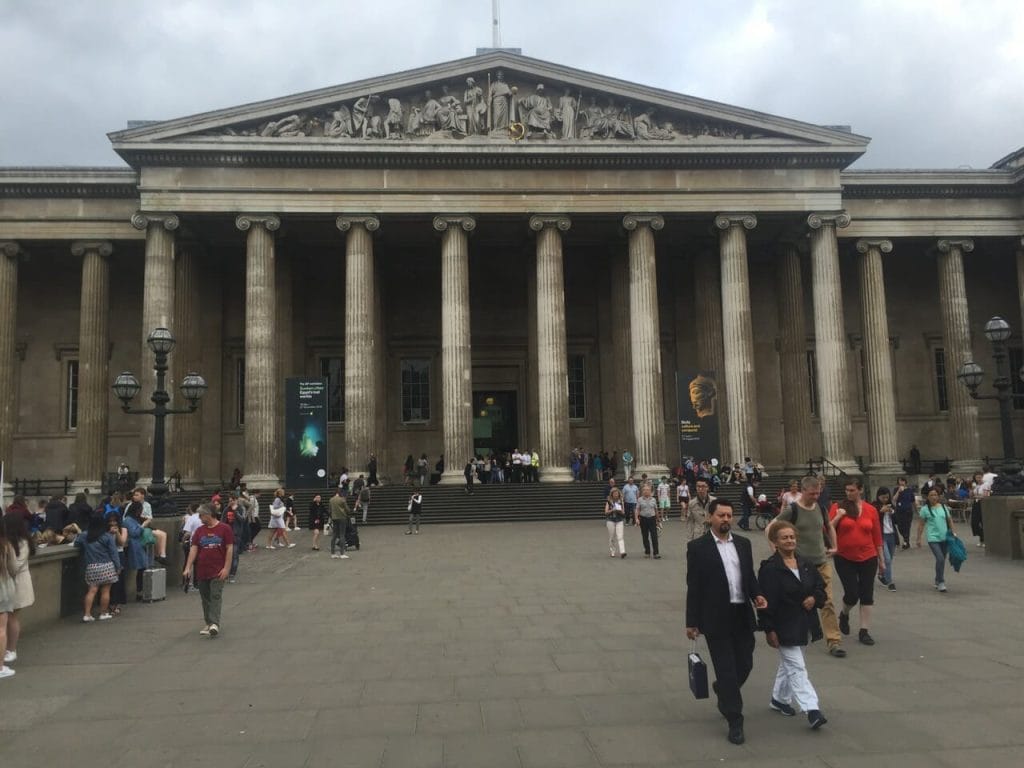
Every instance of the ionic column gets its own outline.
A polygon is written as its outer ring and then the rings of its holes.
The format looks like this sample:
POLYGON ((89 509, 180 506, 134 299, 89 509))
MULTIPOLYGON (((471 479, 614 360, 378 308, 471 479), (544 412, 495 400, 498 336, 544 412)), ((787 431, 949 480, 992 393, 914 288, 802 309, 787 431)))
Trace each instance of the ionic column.
POLYGON ((963 363, 973 359, 966 289, 963 265, 963 254, 974 251, 974 241, 969 239, 944 239, 938 241, 939 291, 939 306, 942 319, 950 426, 949 443, 953 472, 974 472, 981 466, 977 414, 977 409, 966 388, 961 385, 956 377, 963 363))
POLYGON ((17 424, 15 396, 16 356, 16 334, 18 294, 18 262, 28 257, 17 241, 0 241, 0 458, 6 469, 5 478, 12 477, 13 437, 17 424))
POLYGON ((374 329, 376 286, 372 234, 380 228, 379 218, 371 216, 339 216, 336 221, 337 228, 346 234, 345 297, 345 351, 344 368, 345 390, 345 454, 342 464, 351 468, 366 466, 370 452, 376 452, 377 390, 381 373, 378 368, 379 352, 374 329))
POLYGON ((783 243, 777 264, 776 289, 780 337, 780 364, 786 471, 792 473, 806 470, 813 451, 811 411, 807 396, 808 374, 805 319, 801 261, 797 246, 792 243, 783 243))
POLYGON ((570 449, 569 443, 568 387, 564 278, 561 232, 569 231, 571 221, 565 216, 532 216, 529 222, 530 229, 537 233, 536 252, 537 362, 539 416, 538 433, 541 480, 558 482, 571 482, 572 476, 567 466, 570 449))
MULTIPOLYGON (((177 342, 174 353, 178 363, 179 379, 187 372, 198 371, 208 376, 207 371, 202 364, 202 339, 200 321, 202 314, 200 299, 202 284, 200 273, 202 261, 205 255, 201 245, 193 240, 178 243, 175 261, 175 296, 174 325, 177 342)), ((201 460, 204 429, 202 429, 203 413, 174 417, 175 424, 171 442, 172 446, 168 468, 170 474, 176 472, 180 474, 183 487, 194 488, 202 482, 201 460)), ((212 398, 208 398, 204 402, 204 412, 212 398)))
MULTIPOLYGON (((180 226, 177 215, 138 212, 131 217, 132 226, 146 232, 142 309, 140 381, 143 403, 154 390, 156 379, 153 354, 147 344, 148 335, 158 327, 169 328, 174 334, 174 287, 175 231, 180 226)), ((147 485, 151 480, 155 419, 140 419, 139 465, 140 476, 139 485, 147 485)), ((167 382, 174 382, 178 367, 176 356, 172 351, 168 361, 167 382)), ((169 419, 165 426, 165 439, 173 439, 173 425, 169 419)), ((172 387, 167 387, 171 398, 169 405, 173 407, 175 394, 172 387)))
POLYGON ((629 301, 632 387, 633 397, 633 423, 636 442, 634 453, 637 474, 664 475, 669 471, 664 459, 666 449, 664 404, 661 359, 659 312, 654 231, 664 229, 664 219, 657 215, 629 215, 624 216, 623 227, 629 232, 629 301))
MULTIPOLYGON (((633 397, 631 373, 631 362, 629 266, 628 259, 620 244, 616 243, 610 254, 610 298, 609 305, 614 372, 612 378, 611 398, 601 400, 602 410, 611 412, 616 421, 613 433, 617 439, 608 449, 617 450, 620 456, 627 451, 635 453, 635 435, 633 427, 633 397)), ((624 464, 620 459, 619 466, 624 473, 624 464)))
POLYGON ((71 244, 72 255, 83 258, 82 266, 79 338, 79 371, 78 414, 75 447, 75 489, 97 492, 102 488, 102 480, 106 466, 108 442, 108 408, 110 400, 110 381, 108 367, 110 348, 109 321, 109 257, 113 250, 110 242, 98 241, 79 241, 71 244))
POLYGON ((243 215, 236 217, 236 228, 247 233, 246 248, 245 354, 244 431, 244 480, 250 489, 273 489, 279 485, 277 441, 278 435, 276 415, 280 388, 277 366, 276 334, 275 247, 274 234, 280 227, 280 219, 273 215, 243 215))
POLYGON ((1021 315, 1020 333, 1024 336, 1024 237, 1022 237, 1016 250, 1016 259, 1018 286, 1019 303, 1021 315))
POLYGON ((761 456, 758 434, 756 386, 746 232, 756 227, 757 219, 753 214, 730 214, 716 216, 715 225, 720 231, 721 284, 725 387, 729 400, 727 412, 728 424, 728 448, 727 462, 742 462, 747 456, 757 461, 761 456))
POLYGON ((441 484, 456 484, 464 482, 463 468, 474 449, 472 426, 473 417, 471 335, 469 285, 468 233, 474 230, 476 223, 470 216, 438 216, 433 221, 434 229, 442 233, 441 266, 442 387, 443 443, 445 470, 441 478, 441 484))
MULTIPOLYGON (((726 383, 723 340, 723 322, 720 260, 709 252, 700 252, 694 261, 693 283, 698 367, 702 370, 714 372, 717 386, 716 410, 719 426, 719 454, 729 448, 728 396, 726 383)), ((701 459, 708 457, 695 457, 701 459)))
POLYGON ((862 311, 863 340, 865 359, 864 384, 866 391, 870 465, 869 472, 876 474, 898 475, 902 472, 897 441, 895 395, 890 348, 882 254, 892 253, 892 241, 881 239, 859 239, 856 244, 856 251, 861 254, 858 264, 862 311))
POLYGON ((851 219, 846 213, 812 214, 806 219, 810 229, 813 303, 814 311, 816 376, 823 451, 824 457, 848 473, 859 474, 860 470, 854 461, 849 396, 847 356, 847 342, 844 328, 842 290, 836 229, 848 226, 851 219))

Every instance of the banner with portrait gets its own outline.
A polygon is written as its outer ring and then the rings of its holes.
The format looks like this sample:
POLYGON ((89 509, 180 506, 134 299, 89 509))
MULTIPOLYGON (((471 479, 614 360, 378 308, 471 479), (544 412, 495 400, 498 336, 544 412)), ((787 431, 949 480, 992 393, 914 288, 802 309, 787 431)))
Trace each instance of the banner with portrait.
POLYGON ((328 486, 327 419, 327 394, 328 380, 324 378, 287 378, 286 383, 286 417, 284 441, 286 477, 286 485, 295 488, 319 488, 328 486))
POLYGON ((720 457, 717 375, 715 371, 692 368, 679 370, 676 374, 677 410, 679 417, 679 442, 680 458, 691 457, 700 460, 720 457))

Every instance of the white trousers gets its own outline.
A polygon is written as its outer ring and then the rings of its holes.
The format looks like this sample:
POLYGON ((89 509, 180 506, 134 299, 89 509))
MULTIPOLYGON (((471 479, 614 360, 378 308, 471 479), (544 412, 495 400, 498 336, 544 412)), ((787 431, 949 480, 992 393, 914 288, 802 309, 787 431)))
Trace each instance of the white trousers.
POLYGON ((606 522, 609 538, 609 548, 612 555, 625 553, 624 530, 624 524, 622 521, 616 522, 609 520, 606 522), (616 553, 616 540, 618 545, 618 553, 616 553))
POLYGON ((819 703, 817 694, 811 683, 807 674, 802 646, 780 646, 778 650, 780 658, 772 695, 774 699, 786 704, 796 703, 797 707, 804 712, 819 709, 819 703))

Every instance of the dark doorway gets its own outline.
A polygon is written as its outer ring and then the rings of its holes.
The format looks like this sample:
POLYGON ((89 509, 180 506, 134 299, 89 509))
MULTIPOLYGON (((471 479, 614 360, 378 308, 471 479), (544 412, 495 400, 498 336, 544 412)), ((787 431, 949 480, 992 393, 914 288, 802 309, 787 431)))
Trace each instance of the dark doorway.
POLYGON ((473 392, 474 416, 473 422, 474 450, 477 455, 506 452, 518 447, 517 392, 513 390, 505 391, 482 390, 473 392))

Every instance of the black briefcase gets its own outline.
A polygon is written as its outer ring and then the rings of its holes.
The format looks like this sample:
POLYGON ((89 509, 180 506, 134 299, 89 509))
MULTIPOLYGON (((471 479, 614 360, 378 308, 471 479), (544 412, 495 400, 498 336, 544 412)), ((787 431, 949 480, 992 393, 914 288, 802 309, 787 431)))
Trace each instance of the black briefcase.
POLYGON ((707 666, 696 651, 696 642, 694 642, 688 655, 688 664, 689 686, 691 691, 697 700, 709 698, 709 691, 707 666))

